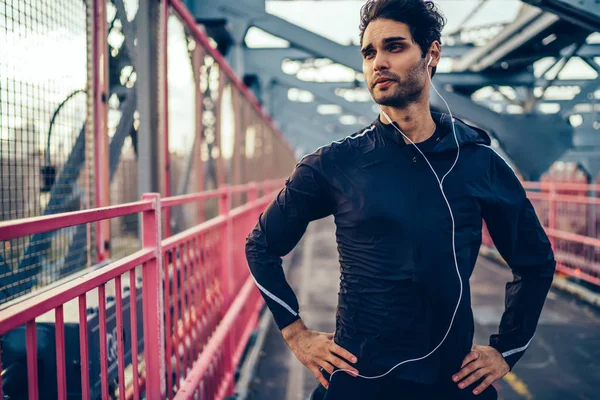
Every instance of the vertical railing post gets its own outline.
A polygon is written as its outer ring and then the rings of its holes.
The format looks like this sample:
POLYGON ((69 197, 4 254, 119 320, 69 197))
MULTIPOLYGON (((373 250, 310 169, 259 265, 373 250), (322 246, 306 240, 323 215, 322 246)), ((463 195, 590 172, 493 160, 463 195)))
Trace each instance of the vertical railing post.
POLYGON ((263 191, 263 196, 267 196, 270 195, 272 189, 272 185, 271 181, 268 180, 264 182, 263 191))
MULTIPOLYGON (((163 145, 163 189, 164 197, 171 197, 171 173, 170 162, 169 141, 168 92, 169 88, 168 83, 168 72, 167 67, 168 63, 167 38, 168 33, 169 3, 167 0, 163 0, 161 4, 160 27, 160 41, 159 54, 161 66, 162 100, 160 112, 160 122, 162 130, 163 145)), ((164 214, 165 221, 164 232, 165 237, 171 237, 171 212, 170 208, 166 208, 164 214)))
MULTIPOLYGON (((249 189, 247 195, 247 202, 250 203, 256 202, 257 199, 258 201, 258 186, 255 182, 251 182, 249 185, 249 189)), ((253 206, 252 211, 252 217, 254 225, 256 223, 256 219, 258 219, 261 211, 255 206, 253 206)))
POLYGON ((164 324, 163 320, 164 312, 163 287, 162 281, 163 273, 162 250, 161 243, 162 239, 160 194, 156 193, 146 193, 142 195, 142 200, 151 200, 153 205, 152 209, 143 212, 142 223, 143 247, 155 249, 155 257, 144 264, 142 276, 143 282, 142 288, 143 306, 144 351, 146 374, 146 393, 148 399, 164 399, 166 394, 164 344, 164 324))
MULTIPOLYGON (((555 230, 556 228, 557 217, 556 190, 553 184, 549 192, 549 200, 548 209, 549 213, 548 220, 548 228, 551 230, 555 230)), ((556 254, 557 249, 556 237, 552 235, 549 235, 549 239, 553 250, 556 254)))
POLYGON ((232 236, 232 222, 230 217, 231 199, 231 191, 229 186, 225 184, 222 187, 223 190, 219 197, 219 215, 224 216, 226 220, 223 236, 223 240, 221 242, 221 263, 220 274, 225 304, 225 310, 230 306, 233 289, 231 266, 232 236))
MULTIPOLYGON (((220 271, 221 287, 223 291, 223 314, 227 311, 232 303, 233 293, 232 254, 233 237, 232 233, 232 222, 230 214, 231 206, 231 188, 226 184, 221 187, 223 190, 219 197, 219 215, 224 216, 226 220, 223 236, 223 240, 221 240, 221 266, 220 271)), ((233 379, 234 368, 232 364, 233 354, 232 348, 231 335, 229 334, 225 340, 224 347, 224 365, 225 379, 233 379)), ((229 385, 223 389, 225 398, 234 394, 229 385)))
MULTIPOLYGON (((194 149, 197 164, 194 164, 197 178, 197 183, 198 187, 197 191, 201 192, 205 190, 204 186, 205 180, 205 170, 204 161, 202 161, 202 153, 204 125, 201 117, 195 118, 195 125, 196 145, 194 149)), ((200 74, 201 68, 204 64, 204 52, 201 46, 196 46, 191 52, 191 60, 192 68, 196 82, 200 82, 200 74)), ((196 84, 195 86, 195 111, 197 116, 202 116, 204 111, 204 103, 203 98, 202 85, 196 84)), ((205 221, 205 204, 204 200, 197 201, 198 219, 198 223, 205 221)))
POLYGON ((249 202, 253 202, 257 200, 258 198, 258 187, 256 183, 255 182, 251 182, 249 185, 247 201, 249 202))
MULTIPOLYGON (((598 204, 589 204, 586 208, 590 211, 586 219, 588 228, 587 233, 589 237, 597 237, 598 233, 597 230, 598 226, 596 222, 598 219, 598 204)), ((593 199, 597 198, 599 194, 597 190, 589 190, 588 193, 588 197, 593 199)))
MULTIPOLYGON (((93 106, 92 110, 94 153, 94 184, 95 202, 94 207, 102 207, 110 204, 109 193, 107 116, 108 91, 107 86, 108 74, 107 70, 108 64, 106 39, 107 35, 106 12, 106 1, 94 0, 92 4, 93 8, 92 47, 92 93, 91 97, 93 106)), ((109 257, 110 231, 110 224, 108 220, 95 222, 96 256, 98 263, 109 257)))

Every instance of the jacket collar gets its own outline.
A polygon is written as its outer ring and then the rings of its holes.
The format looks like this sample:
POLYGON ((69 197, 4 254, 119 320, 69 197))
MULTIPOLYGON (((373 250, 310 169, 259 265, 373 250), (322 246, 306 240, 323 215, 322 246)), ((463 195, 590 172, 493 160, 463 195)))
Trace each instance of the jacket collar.
MULTIPOLYGON (((426 140, 417 144, 422 151, 429 153, 440 153, 448 151, 456 151, 456 141, 454 137, 451 117, 448 114, 432 111, 431 114, 436 126, 436 130, 432 136, 426 140)), ((470 144, 479 144, 490 145, 490 137, 486 132, 479 128, 467 124, 454 116, 454 124, 457 139, 461 147, 470 144)), ((402 147, 413 145, 405 143, 404 139, 400 133, 390 124, 383 123, 378 115, 373 124, 381 135, 402 147)))

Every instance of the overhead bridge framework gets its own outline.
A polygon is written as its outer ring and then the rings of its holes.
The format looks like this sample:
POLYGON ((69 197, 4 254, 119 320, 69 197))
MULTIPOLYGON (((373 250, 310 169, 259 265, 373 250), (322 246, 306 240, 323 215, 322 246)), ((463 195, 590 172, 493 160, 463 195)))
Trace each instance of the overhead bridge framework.
MULTIPOLYGON (((549 80, 533 74, 533 63, 544 57, 554 57, 562 67, 573 57, 579 57, 594 69, 600 71, 593 57, 600 56, 600 44, 586 42, 586 38, 600 27, 600 6, 596 0, 526 0, 517 17, 484 46, 476 47, 467 42, 441 48, 443 56, 454 59, 452 73, 438 72, 433 80, 439 91, 451 105, 453 114, 489 132, 523 175, 529 179, 538 179, 557 159, 576 159, 593 177, 599 172, 600 142, 594 129, 593 114, 583 116, 585 123, 575 130, 568 118, 580 109, 579 104, 588 102, 598 88, 598 80, 549 80), (483 87, 498 88, 507 86, 514 89, 517 98, 506 98, 503 107, 519 107, 520 113, 496 112, 482 102, 474 102, 470 96, 483 87), (570 86, 582 88, 572 100, 547 101, 559 105, 561 112, 546 114, 540 111, 540 104, 546 102, 534 93, 542 88, 543 95, 553 86, 570 86), (586 143, 586 152, 579 152, 579 143, 586 143)), ((366 90, 362 79, 349 82, 308 82, 281 70, 284 60, 304 61, 325 58, 362 74, 362 61, 357 45, 342 45, 266 12, 264 0, 186 0, 198 23, 203 25, 236 70, 252 88, 293 143, 303 143, 304 149, 315 148, 356 131, 376 117, 376 108, 372 101, 358 102, 340 96, 335 89, 366 90), (253 26, 290 43, 288 48, 248 48, 245 44, 246 33, 253 26), (317 111, 318 104, 335 104, 346 114, 355 116, 356 124, 342 125, 338 114, 320 115, 317 111), (314 96, 309 106, 285 99, 281 92, 291 88, 306 90, 314 96), (324 128, 314 133, 304 121, 318 121, 324 128)), ((444 104, 433 91, 430 105, 443 112, 447 111, 444 104)))
POLYGON ((600 31, 600 4, 595 0, 524 0, 525 2, 557 15, 561 18, 571 23, 582 27, 591 31, 600 31))

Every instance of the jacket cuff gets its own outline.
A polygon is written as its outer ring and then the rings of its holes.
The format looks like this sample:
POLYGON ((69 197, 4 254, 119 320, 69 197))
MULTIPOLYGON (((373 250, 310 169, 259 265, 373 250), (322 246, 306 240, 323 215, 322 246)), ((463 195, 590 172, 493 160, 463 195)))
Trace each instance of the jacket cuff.
POLYGON ((280 331, 297 320, 301 318, 300 317, 299 313, 295 315, 293 315, 289 313, 282 315, 275 318, 275 321, 280 331))
POLYGON ((489 345, 497 350, 503 357, 507 363, 511 371, 516 363, 523 355, 529 344, 531 340, 526 344, 521 346, 516 345, 513 343, 507 343, 507 341, 503 341, 499 335, 494 334, 490 336, 490 341, 489 345))

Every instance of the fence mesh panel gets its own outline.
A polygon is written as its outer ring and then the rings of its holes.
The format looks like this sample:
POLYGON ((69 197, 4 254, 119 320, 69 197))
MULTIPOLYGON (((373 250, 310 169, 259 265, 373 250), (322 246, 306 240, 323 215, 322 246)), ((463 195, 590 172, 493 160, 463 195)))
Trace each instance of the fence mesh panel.
MULTIPOLYGON (((139 200, 138 181, 137 131, 139 127, 139 114, 137 110, 136 82, 137 74, 135 66, 135 23, 139 4, 137 0, 108 0, 107 5, 107 22, 109 26, 108 38, 109 50, 109 75, 110 89, 108 119, 109 151, 110 204, 115 205, 139 200)), ((131 254, 141 248, 141 242, 139 238, 139 218, 134 215, 111 220, 110 253, 112 260, 131 254)))
MULTIPOLYGON (((0 220, 38 216, 82 209, 88 204, 88 176, 85 167, 85 139, 87 67, 87 47, 86 6, 83 0, 40 0, 32 2, 2 0, 0 4, 0 129, 0 220)), ((57 232, 30 236, 0 243, 0 304, 88 265, 87 244, 87 228, 67 228, 57 232)))
MULTIPOLYGON (((198 91, 196 83, 197 78, 194 74, 194 57, 198 58, 198 52, 202 52, 195 41, 188 33, 178 16, 171 12, 168 21, 167 53, 168 87, 168 117, 169 149, 170 195, 178 195, 202 191, 203 180, 201 174, 203 167, 200 152, 201 133, 197 124, 198 105, 197 101, 198 91)), ((170 222, 172 233, 177 233, 199 223, 202 218, 202 205, 196 204, 188 204, 172 208, 170 222)))

